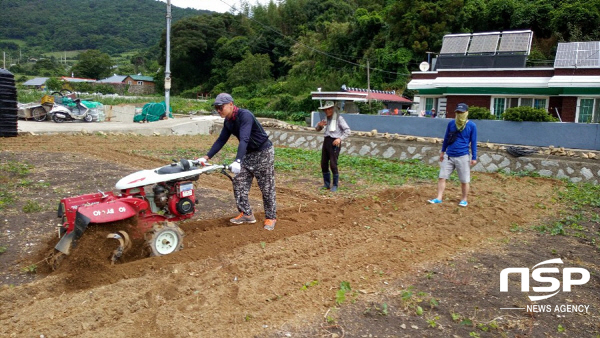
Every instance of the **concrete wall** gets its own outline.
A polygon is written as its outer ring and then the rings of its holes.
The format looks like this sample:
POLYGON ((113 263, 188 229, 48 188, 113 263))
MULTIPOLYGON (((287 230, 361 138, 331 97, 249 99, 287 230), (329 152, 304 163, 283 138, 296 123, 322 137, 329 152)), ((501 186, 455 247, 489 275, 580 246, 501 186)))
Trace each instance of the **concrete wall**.
MULTIPOLYGON (((502 171, 507 173, 526 172, 534 172, 545 177, 566 178, 573 182, 589 182, 595 184, 600 183, 600 159, 587 159, 580 157, 567 157, 551 155, 534 155, 519 157, 514 157, 501 149, 491 149, 478 147, 478 163, 473 167, 473 171, 486 172, 497 172, 502 171)), ((359 156, 373 156, 396 160, 418 159, 428 164, 438 165, 439 155, 441 144, 439 139, 420 140, 414 137, 402 140, 390 137, 363 137, 353 135, 343 142, 342 153, 359 156)), ((265 128, 271 139, 275 145, 297 148, 320 150, 324 134, 310 131, 302 131, 274 128, 265 128)), ((216 124, 212 132, 219 132, 223 124, 216 124)), ((425 118, 415 118, 421 120, 425 118)))
MULTIPOLYGON (((600 150, 600 124, 591 124, 548 122, 520 122, 489 120, 473 120, 478 128, 478 142, 490 142, 494 143, 545 147, 551 146, 575 149, 600 150)), ((379 133, 386 133, 427 137, 443 137, 449 119, 422 118, 409 116, 388 116, 343 114, 344 117, 353 131, 370 131, 375 128, 379 133)), ((319 119, 319 114, 313 111, 311 125, 315 126, 319 119)))
POLYGON ((133 122, 133 118, 135 114, 135 109, 136 109, 135 105, 123 105, 119 106, 113 105, 104 105, 105 118, 107 122, 133 122))

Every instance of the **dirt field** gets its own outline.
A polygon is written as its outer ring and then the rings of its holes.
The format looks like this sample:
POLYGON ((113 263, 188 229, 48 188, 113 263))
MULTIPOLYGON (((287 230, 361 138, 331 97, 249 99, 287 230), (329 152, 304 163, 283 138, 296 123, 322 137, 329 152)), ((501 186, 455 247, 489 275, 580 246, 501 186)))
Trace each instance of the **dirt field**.
MULTIPOLYGON (((277 172, 278 223, 275 232, 263 231, 260 192, 255 184, 250 195, 259 224, 234 226, 227 220, 237 214, 229 180, 221 174, 202 175, 196 183, 199 214, 180 224, 185 233, 183 250, 164 257, 140 258, 138 252, 123 263, 111 266, 106 255, 116 244, 104 238, 110 229, 97 226, 89 228, 74 251, 55 272, 50 272, 42 258, 56 243, 56 207, 60 198, 112 189, 118 179, 136 170, 154 168, 190 154, 190 149, 207 149, 215 138, 211 136, 145 137, 130 135, 92 135, 84 136, 25 136, 0 140, 0 163, 6 172, 0 174, 0 184, 13 183, 19 171, 5 168, 26 164, 28 171, 18 178, 13 198, 0 209, 0 292, 0 337, 237 337, 600 337, 600 261, 596 240, 600 235, 600 222, 596 213, 595 221, 580 220, 577 224, 587 236, 553 236, 531 228, 550 224, 567 216, 557 194, 565 185, 558 180, 476 173, 468 208, 457 207, 460 186, 449 183, 444 204, 431 206, 425 201, 435 195, 435 181, 415 182, 401 187, 343 183, 338 195, 319 191, 318 163, 308 163, 306 172, 277 172), (590 281, 535 304, 520 290, 519 275, 510 274, 508 292, 499 292, 501 270, 511 267, 533 268, 539 262, 561 257, 565 267, 577 267, 589 270, 590 281), (500 308, 525 308, 530 304, 556 305, 589 306, 584 313, 552 311, 548 313, 500 308)), ((530 286, 549 286, 547 282, 530 286)))

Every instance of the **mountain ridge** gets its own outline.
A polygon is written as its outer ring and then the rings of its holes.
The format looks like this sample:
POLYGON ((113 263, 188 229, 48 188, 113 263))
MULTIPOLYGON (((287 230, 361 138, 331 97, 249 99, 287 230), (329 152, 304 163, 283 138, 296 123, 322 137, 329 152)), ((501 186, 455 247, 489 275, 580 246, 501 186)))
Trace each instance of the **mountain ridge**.
MULTIPOLYGON (((11 1, 0 1, 0 12, 7 14, 0 22, 0 39, 24 40, 27 49, 40 49, 44 52, 95 49, 111 54, 137 49, 149 48, 158 44, 166 29, 166 3, 156 0, 15 0, 11 1)), ((210 11, 171 6, 173 22, 186 17, 213 13, 210 11)), ((14 43, 2 43, 1 49, 16 50, 20 45, 14 43)))

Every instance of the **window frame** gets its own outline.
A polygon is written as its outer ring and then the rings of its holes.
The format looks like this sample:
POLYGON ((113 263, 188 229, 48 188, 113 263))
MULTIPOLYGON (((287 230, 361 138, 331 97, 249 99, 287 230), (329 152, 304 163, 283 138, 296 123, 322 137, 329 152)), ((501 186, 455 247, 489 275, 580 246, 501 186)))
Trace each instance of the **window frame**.
POLYGON ((600 97, 581 96, 577 98, 576 114, 575 119, 575 123, 600 123, 600 97), (580 121, 581 116, 582 100, 592 100, 591 113, 590 119, 586 121, 580 121))
POLYGON ((548 110, 550 97, 548 96, 533 96, 535 95, 527 96, 506 96, 496 95, 491 97, 490 102, 490 112, 498 118, 500 118, 501 114, 505 112, 508 108, 513 108, 512 103, 514 99, 518 99, 516 107, 524 106, 522 100, 531 100, 531 104, 526 106, 548 110), (500 100, 500 99, 504 100, 502 110, 499 115, 496 112, 496 100, 500 100), (543 102, 543 108, 539 103, 543 102))

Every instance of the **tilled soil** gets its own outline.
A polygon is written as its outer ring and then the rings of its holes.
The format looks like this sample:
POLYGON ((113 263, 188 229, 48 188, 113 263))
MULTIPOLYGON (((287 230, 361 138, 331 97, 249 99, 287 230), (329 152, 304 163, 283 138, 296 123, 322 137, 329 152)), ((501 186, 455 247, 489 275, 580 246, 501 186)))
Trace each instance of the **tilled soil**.
POLYGON ((110 189, 119 178, 134 171, 164 165, 172 154, 196 148, 201 156, 215 139, 211 136, 145 137, 130 135, 90 135, 86 136, 26 136, 0 140, 0 162, 25 162, 31 164, 30 184, 20 188, 13 204, 0 212, 0 244, 8 248, 1 256, 0 335, 20 337, 158 337, 311 337, 518 336, 582 336, 598 334, 598 252, 572 239, 513 231, 550 221, 562 209, 555 196, 564 183, 551 179, 509 177, 497 174, 475 174, 468 208, 457 207, 460 186, 449 183, 444 204, 431 206, 425 202, 435 194, 435 182, 414 182, 409 185, 392 187, 349 185, 336 194, 322 193, 313 173, 277 173, 278 223, 275 231, 263 231, 260 192, 255 184, 250 195, 258 223, 233 226, 228 220, 237 214, 229 180, 221 174, 202 175, 196 184, 199 214, 180 224, 185 233, 183 250, 166 256, 144 258, 140 241, 122 263, 111 265, 108 257, 116 244, 105 236, 125 224, 87 230, 75 251, 53 272, 44 267, 43 256, 57 243, 55 207, 60 198, 110 189), (562 257, 566 265, 588 267, 593 277, 585 286, 574 287, 580 298, 561 293, 563 302, 592 304, 587 314, 565 313, 563 318, 528 314, 524 311, 503 312, 499 308, 525 304, 525 296, 515 286, 508 295, 498 292, 500 270, 513 266, 529 266, 554 257, 562 257), (23 206, 34 200, 43 210, 25 214, 23 206), (33 274, 31 265, 40 266, 33 274), (587 255, 574 254, 584 249, 587 255))

